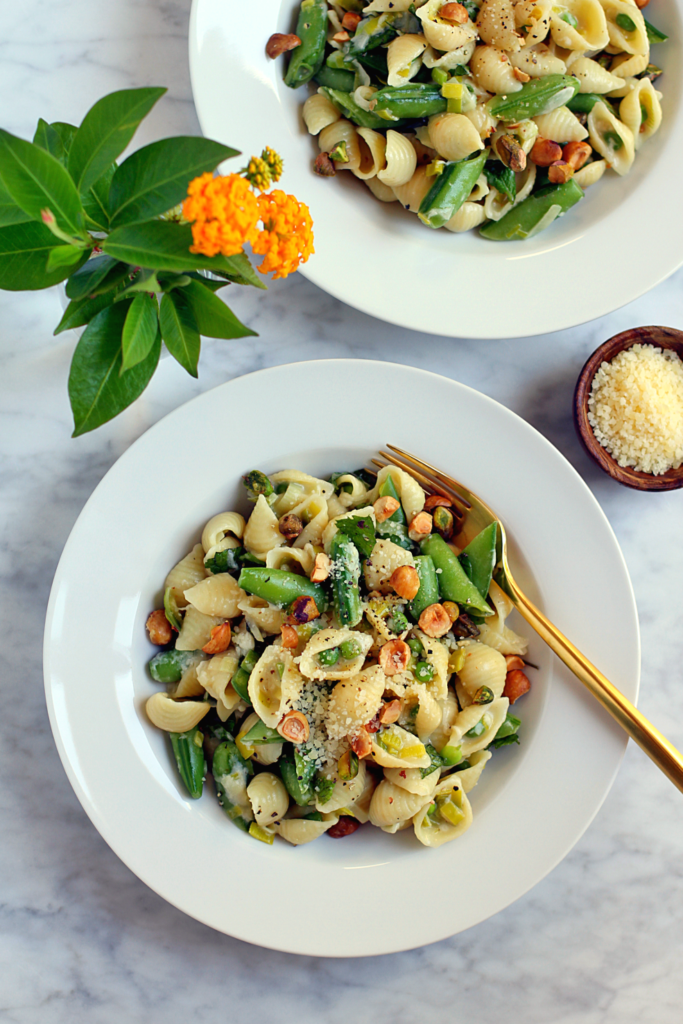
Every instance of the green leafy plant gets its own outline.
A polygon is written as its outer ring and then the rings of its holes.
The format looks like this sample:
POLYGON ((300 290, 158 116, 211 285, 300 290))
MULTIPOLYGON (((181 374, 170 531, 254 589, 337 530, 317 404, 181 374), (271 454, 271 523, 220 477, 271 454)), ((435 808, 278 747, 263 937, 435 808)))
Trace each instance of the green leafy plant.
POLYGON ((89 432, 117 415, 143 393, 158 364, 162 342, 190 375, 197 376, 201 335, 225 339, 254 335, 214 292, 230 283, 265 288, 243 250, 232 255, 192 253, 192 225, 183 221, 178 205, 186 197, 190 180, 214 171, 220 162, 240 154, 236 150, 201 136, 169 138, 147 145, 117 164, 142 120, 166 91, 163 87, 120 90, 97 101, 79 126, 40 120, 31 143, 0 129, 0 288, 13 291, 44 289, 66 280, 67 307, 54 333, 86 326, 72 358, 68 389, 75 423, 73 437, 89 432))

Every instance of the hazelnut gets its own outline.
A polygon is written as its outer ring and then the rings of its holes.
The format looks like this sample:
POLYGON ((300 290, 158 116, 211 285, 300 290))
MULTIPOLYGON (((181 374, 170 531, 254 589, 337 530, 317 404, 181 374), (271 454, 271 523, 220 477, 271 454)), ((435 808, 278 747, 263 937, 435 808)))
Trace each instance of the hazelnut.
POLYGON ((394 675, 400 672, 405 671, 410 661, 411 655, 410 648, 406 642, 401 640, 393 640, 384 644, 379 651, 379 663, 382 669, 387 676, 394 675))
POLYGON ((379 713, 379 723, 384 726, 396 722, 400 716, 402 705, 400 699, 394 699, 384 703, 379 713))
POLYGON ((397 594, 407 600, 412 600, 418 593, 420 586, 420 579, 417 571, 413 566, 403 565, 394 570, 388 582, 397 594))
POLYGON ((267 56, 273 59, 285 52, 292 50, 301 44, 301 39, 294 34, 289 34, 275 33, 270 36, 266 45, 266 52, 267 56))
POLYGON ((429 513, 422 511, 415 516, 409 525, 409 535, 410 539, 417 542, 431 533, 433 520, 429 513))
POLYGON ((439 17, 454 24, 466 24, 469 19, 467 9, 461 4, 457 2, 447 2, 437 12, 439 17))
POLYGON ((295 599, 290 607, 290 613, 286 621, 292 625, 304 624, 320 616, 320 614, 313 597, 302 596, 295 599))
POLYGON ((451 620, 448 613, 441 604, 436 603, 427 607, 420 616, 418 622, 419 627, 426 635, 434 638, 443 636, 451 629, 451 620))
POLYGON ((321 552, 316 555, 312 572, 310 578, 312 582, 321 583, 329 577, 332 563, 330 558, 323 552, 321 552))
POLYGON ((150 640, 155 645, 162 646, 170 642, 172 638, 172 628, 163 609, 157 609, 149 615, 146 622, 146 626, 150 640))
POLYGON ((568 142, 563 148, 562 153, 562 159, 572 167, 575 172, 584 166, 584 165, 591 155, 592 149, 589 143, 578 141, 568 142))
POLYGON ((562 148, 556 143, 538 136, 529 154, 532 162, 538 166, 547 167, 558 160, 562 159, 562 148))
POLYGON ((510 704, 514 704, 514 702, 530 690, 530 681, 524 672, 518 670, 514 670, 507 673, 505 684, 503 692, 503 696, 509 698, 510 704))
POLYGON ((225 652, 229 646, 231 641, 231 626, 229 622, 225 622, 211 629, 210 638, 209 642, 201 649, 207 654, 215 654, 225 652))
POLYGON ((561 160, 551 164, 548 170, 548 180, 554 184, 564 184, 573 176, 574 168, 567 162, 561 160))
POLYGON ((295 649, 298 645, 299 639, 298 634, 293 626, 284 623, 281 628, 282 647, 286 649, 295 649))
POLYGON ((389 496, 385 496, 377 499, 373 504, 373 508, 375 512, 376 521, 379 523, 383 522, 389 518, 399 509, 400 505, 399 501, 393 497, 389 496))

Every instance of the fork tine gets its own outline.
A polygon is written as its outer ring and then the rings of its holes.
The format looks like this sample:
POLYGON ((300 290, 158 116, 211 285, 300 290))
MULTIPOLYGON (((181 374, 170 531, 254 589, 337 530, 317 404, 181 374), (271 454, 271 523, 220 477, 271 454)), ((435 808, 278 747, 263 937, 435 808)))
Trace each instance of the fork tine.
MULTIPOLYGON (((456 481, 430 465, 402 450, 388 444, 387 447, 397 454, 393 455, 388 452, 380 451, 381 455, 399 467, 414 475, 418 475, 414 466, 418 466, 437 479, 439 485, 448 489, 455 498, 459 502, 468 510, 473 509, 470 503, 457 489, 462 486, 456 481), (398 456, 404 461, 399 461, 398 456)), ((430 481, 430 486, 435 487, 434 481, 430 481)))

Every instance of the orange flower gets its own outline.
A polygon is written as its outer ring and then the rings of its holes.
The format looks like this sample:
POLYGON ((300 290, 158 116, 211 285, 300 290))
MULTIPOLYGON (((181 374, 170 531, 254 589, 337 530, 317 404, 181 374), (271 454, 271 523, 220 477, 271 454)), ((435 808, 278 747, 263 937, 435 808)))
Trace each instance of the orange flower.
POLYGON ((296 271, 301 263, 306 262, 313 251, 312 219, 308 207, 293 196, 285 194, 282 190, 275 190, 270 193, 259 196, 257 202, 263 228, 251 242, 253 252, 266 257, 257 269, 264 274, 274 271, 274 278, 283 278, 296 271))
POLYGON ((188 196, 183 205, 183 217, 192 224, 193 245, 189 251, 211 257, 219 253, 229 256, 241 253, 245 242, 253 242, 257 235, 256 227, 260 214, 256 197, 250 188, 248 181, 236 174, 217 177, 207 172, 189 183, 188 196))

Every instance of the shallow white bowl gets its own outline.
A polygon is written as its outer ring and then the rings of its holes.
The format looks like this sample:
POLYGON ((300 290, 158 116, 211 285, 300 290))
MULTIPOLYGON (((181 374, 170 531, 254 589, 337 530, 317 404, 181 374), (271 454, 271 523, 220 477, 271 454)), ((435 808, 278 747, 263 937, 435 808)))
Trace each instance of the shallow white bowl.
POLYGON ((324 180, 311 172, 318 141, 307 134, 300 112, 309 87, 291 90, 282 83, 283 58, 268 60, 264 47, 271 33, 294 31, 298 3, 293 0, 261 0, 256 4, 238 0, 193 0, 190 34, 190 61, 194 98, 203 132, 208 136, 256 155, 267 144, 279 150, 286 162, 282 187, 309 205, 314 221, 316 253, 301 271, 315 284, 356 308, 400 326, 447 336, 486 338, 531 336, 571 327, 610 312, 646 292, 683 263, 683 191, 676 186, 683 160, 683 69, 680 59, 683 29, 680 0, 655 0, 645 12, 670 39, 652 48, 652 59, 666 70, 656 86, 663 92, 663 128, 641 149, 629 175, 621 179, 609 171, 568 214, 538 236, 525 242, 496 243, 482 239, 476 231, 458 235, 429 229, 396 204, 382 204, 348 172, 324 180))
POLYGON ((146 721, 143 702, 156 689, 144 666, 154 650, 145 638, 144 619, 158 603, 166 572, 199 538, 203 524, 217 512, 244 502, 240 476, 250 469, 298 468, 318 474, 360 467, 388 441, 424 456, 482 495, 503 518, 513 542, 512 569, 546 613, 634 701, 637 695, 639 668, 638 621, 627 570, 610 526, 585 484, 554 447, 521 419, 483 395, 445 378, 408 367, 362 360, 327 360, 282 366, 241 377, 197 398, 156 424, 118 460, 92 495, 69 538, 54 579, 45 633, 45 680, 50 719, 64 767, 82 805, 109 845, 143 881, 180 909, 215 928, 259 945, 311 955, 349 956, 387 953, 435 941, 475 924, 513 902, 552 869, 584 832, 608 791, 625 750, 626 737, 534 635, 531 643, 532 691, 514 710, 523 719, 521 746, 498 750, 472 797, 475 823, 462 838, 435 851, 421 847, 410 831, 390 836, 368 826, 340 842, 325 837, 305 847, 263 846, 229 823, 210 791, 196 802, 183 793, 165 736, 146 721))

